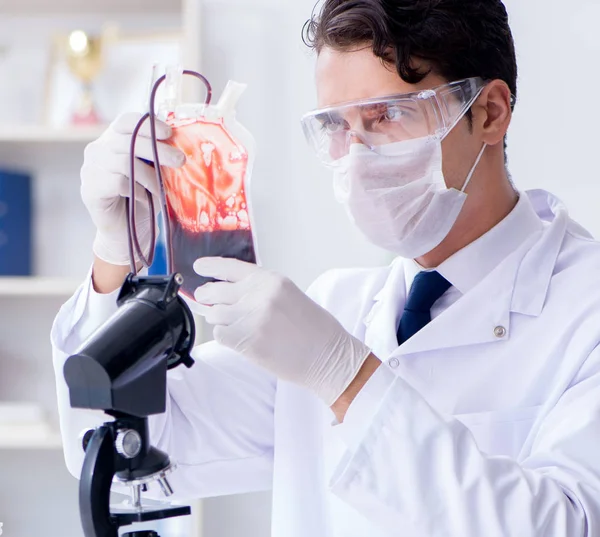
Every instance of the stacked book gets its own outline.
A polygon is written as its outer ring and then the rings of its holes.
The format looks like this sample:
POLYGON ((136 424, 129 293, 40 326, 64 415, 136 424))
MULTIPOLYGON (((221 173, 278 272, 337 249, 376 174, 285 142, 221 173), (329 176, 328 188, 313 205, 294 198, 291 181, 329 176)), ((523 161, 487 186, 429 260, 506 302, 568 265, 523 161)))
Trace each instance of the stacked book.
POLYGON ((0 170, 0 276, 29 276, 32 272, 32 182, 29 175, 12 171, 0 170))

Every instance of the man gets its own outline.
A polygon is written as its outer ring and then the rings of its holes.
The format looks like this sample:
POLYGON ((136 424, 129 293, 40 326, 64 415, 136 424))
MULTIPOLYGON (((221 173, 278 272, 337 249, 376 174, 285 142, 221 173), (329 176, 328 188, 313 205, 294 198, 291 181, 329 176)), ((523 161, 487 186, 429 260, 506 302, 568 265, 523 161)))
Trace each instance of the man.
MULTIPOLYGON (((286 278, 236 260, 204 259, 195 263, 197 273, 223 281, 199 288, 195 295, 207 320, 215 326, 215 341, 195 349, 196 367, 169 373, 167 413, 151 420, 152 440, 180 463, 172 483, 179 495, 203 497, 273 488, 273 534, 277 537, 388 537, 567 537, 600 535, 600 336, 600 246, 569 218, 565 207, 547 192, 517 193, 506 172, 504 142, 517 92, 515 54, 506 11, 500 0, 326 0, 320 14, 308 26, 308 41, 316 48, 319 110, 304 117, 305 133, 321 159, 333 168, 337 193, 356 224, 371 241, 400 255, 391 266, 379 269, 329 271, 304 294, 286 278)), ((98 228, 93 276, 61 310, 52 332, 67 465, 78 476, 83 455, 76 437, 82 429, 102 422, 104 417, 70 410, 62 370, 65 358, 115 310, 115 292, 128 271, 123 202, 128 141, 135 118, 125 117, 88 148, 82 175, 84 199, 98 228)), ((182 156, 161 143, 161 153, 174 167, 183 164, 182 156)), ((139 183, 153 190, 151 170, 140 162, 139 183)), ((150 158, 148 142, 138 144, 137 157, 150 158)), ((169 138, 168 128, 159 124, 160 138, 169 138)))

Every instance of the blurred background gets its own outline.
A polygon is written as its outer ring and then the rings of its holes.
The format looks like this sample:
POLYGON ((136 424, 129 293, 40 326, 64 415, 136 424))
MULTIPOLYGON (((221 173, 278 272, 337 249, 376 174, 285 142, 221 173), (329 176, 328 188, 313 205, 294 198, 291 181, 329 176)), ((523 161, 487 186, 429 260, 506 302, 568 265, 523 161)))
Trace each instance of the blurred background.
MULTIPOLYGON (((285 273, 304 288, 322 271, 333 267, 386 264, 390 255, 368 245, 349 224, 343 210, 333 201, 331 179, 306 148, 298 118, 314 106, 313 56, 301 41, 301 28, 313 9, 314 0, 19 0, 0 1, 0 521, 8 537, 80 537, 76 480, 65 471, 58 432, 49 333, 54 315, 86 275, 91 262, 92 225, 79 198, 79 172, 85 146, 101 134, 107 123, 123 111, 144 110, 151 65, 179 62, 208 76, 218 96, 229 79, 249 84, 237 117, 255 135, 259 151, 253 177, 252 196, 260 254, 264 265, 285 273)), ((591 100, 600 77, 598 69, 600 5, 596 1, 572 0, 567 6, 560 0, 506 0, 515 36, 520 68, 519 100, 509 138, 509 167, 519 189, 546 188, 565 200, 574 218, 598 236, 600 232, 598 205, 597 123, 600 113, 591 100)), ((163 537, 268 537, 271 498, 265 494, 207 500, 194 505, 194 516, 160 528, 163 537)), ((186 99, 198 99, 202 90, 193 84, 186 88, 186 99)))

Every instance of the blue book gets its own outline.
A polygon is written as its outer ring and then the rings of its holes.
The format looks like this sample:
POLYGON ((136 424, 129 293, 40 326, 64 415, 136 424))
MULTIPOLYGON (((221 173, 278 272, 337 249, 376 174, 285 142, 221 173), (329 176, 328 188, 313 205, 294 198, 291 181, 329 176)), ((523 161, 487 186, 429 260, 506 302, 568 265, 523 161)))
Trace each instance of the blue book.
POLYGON ((30 176, 25 174, 0 170, 0 276, 30 276, 32 272, 32 199, 31 193, 32 189, 32 181, 30 176))
POLYGON ((162 215, 159 213, 158 217, 159 227, 159 235, 156 242, 155 255, 153 264, 149 267, 148 272, 149 275, 166 275, 167 267, 167 259, 166 250, 165 233, 163 227, 162 215))

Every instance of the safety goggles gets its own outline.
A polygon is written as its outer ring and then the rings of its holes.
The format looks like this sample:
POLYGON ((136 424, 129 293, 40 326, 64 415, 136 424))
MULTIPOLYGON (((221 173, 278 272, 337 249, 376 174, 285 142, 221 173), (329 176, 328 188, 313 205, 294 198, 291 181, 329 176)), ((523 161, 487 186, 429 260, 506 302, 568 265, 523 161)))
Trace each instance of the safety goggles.
POLYGON ((465 114, 482 92, 486 84, 482 78, 469 78, 430 89, 411 93, 361 100, 325 108, 308 113, 302 119, 302 126, 309 145, 314 149, 321 162, 328 166, 334 166, 337 161, 348 154, 351 143, 362 143, 376 153, 381 146, 393 143, 431 136, 443 139, 465 114))

